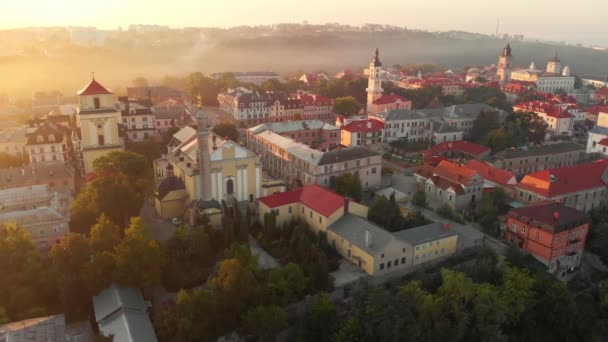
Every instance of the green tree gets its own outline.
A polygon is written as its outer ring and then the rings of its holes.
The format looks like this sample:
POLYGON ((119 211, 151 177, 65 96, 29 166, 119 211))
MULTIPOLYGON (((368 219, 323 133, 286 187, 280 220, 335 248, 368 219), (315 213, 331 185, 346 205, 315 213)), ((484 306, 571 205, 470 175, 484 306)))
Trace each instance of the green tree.
POLYGON ((166 147, 166 145, 162 145, 153 138, 149 138, 145 140, 140 142, 130 142, 127 146, 127 150, 134 152, 143 156, 148 160, 148 164, 152 164, 153 160, 160 158, 163 151, 166 147))
POLYGON ((120 230, 118 226, 111 221, 105 214, 101 214, 97 221, 97 223, 91 227, 91 232, 89 241, 92 249, 95 253, 112 252, 120 241, 120 230))
POLYGON ((374 201, 368 212, 368 219, 380 226, 390 231, 397 231, 402 230, 405 222, 404 218, 401 214, 399 207, 395 202, 393 196, 393 200, 388 199, 384 196, 377 196, 374 201))
POLYGON ((302 269, 296 264, 290 262, 285 266, 271 270, 268 277, 267 286, 272 293, 273 303, 277 303, 282 305, 286 305, 301 297, 307 287, 307 280, 302 269))
POLYGON ((350 173, 346 173, 336 177, 332 185, 336 192, 342 195, 355 199, 357 201, 361 201, 362 187, 360 179, 356 176, 350 173))
POLYGON ((253 308, 248 311, 244 318, 246 330, 255 336, 257 341, 275 341, 275 335, 287 327, 287 319, 284 311, 281 307, 274 305, 269 306, 258 306, 253 308))
POLYGON ((322 341, 326 341, 330 339, 336 321, 337 309, 335 305, 330 301, 329 297, 325 292, 316 297, 314 301, 310 305, 308 309, 308 321, 310 334, 313 340, 322 341))
POLYGON ((178 132, 180 128, 176 126, 167 129, 162 135, 161 143, 160 144, 163 152, 166 152, 166 149, 168 145, 173 137, 174 134, 178 132))
POLYGON ((0 325, 2 325, 10 322, 11 321, 5 308, 1 307, 0 308, 0 325))
POLYGON ((231 140, 237 142, 240 140, 239 137, 239 133, 235 124, 233 123, 229 123, 225 122, 227 123, 219 123, 212 129, 213 133, 217 134, 219 137, 224 138, 228 137, 231 140))
POLYGON ((500 127, 499 123, 498 112, 494 111, 482 111, 478 114, 480 115, 474 120, 470 135, 471 140, 479 142, 491 131, 499 128, 500 127))
POLYGON ((159 283, 162 270, 166 262, 164 252, 159 243, 151 238, 148 231, 141 221, 140 217, 134 217, 125 232, 125 236, 115 248, 117 276, 120 284, 132 287, 141 288, 147 291, 151 291, 155 285, 159 283))
POLYGON ((365 341, 363 328, 360 321, 353 317, 351 317, 346 320, 344 324, 337 332, 334 336, 333 339, 334 342, 361 342, 365 341))
POLYGON ((354 97, 350 96, 343 97, 339 97, 335 99, 333 111, 335 113, 347 116, 350 116, 358 114, 362 107, 362 106, 354 97))
POLYGON ((412 204, 425 208, 428 207, 428 203, 426 198, 426 194, 424 190, 425 189, 418 189, 412 198, 412 204))

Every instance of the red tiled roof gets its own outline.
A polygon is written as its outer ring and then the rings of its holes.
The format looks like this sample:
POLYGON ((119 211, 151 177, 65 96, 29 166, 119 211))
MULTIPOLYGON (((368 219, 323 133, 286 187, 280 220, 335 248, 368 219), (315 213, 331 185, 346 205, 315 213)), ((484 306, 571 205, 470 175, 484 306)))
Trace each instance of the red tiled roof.
POLYGON ((442 153, 454 151, 463 153, 471 156, 478 157, 485 153, 487 153, 491 150, 488 147, 474 143, 464 140, 460 140, 458 141, 448 142, 444 142, 437 144, 429 150, 433 153, 442 153))
POLYGON ((435 186, 440 188, 444 190, 447 190, 448 188, 452 188, 456 194, 460 195, 465 193, 464 188, 459 184, 448 179, 440 177, 441 176, 433 176, 429 179, 435 184, 435 186))
POLYGON ((608 106, 594 105, 595 106, 588 107, 584 109, 584 111, 594 115, 599 115, 600 112, 608 113, 608 106))
POLYGON ((608 95, 608 87, 602 87, 604 88, 597 89, 595 92, 596 95, 608 95))
POLYGON ((393 94, 389 94, 391 95, 383 95, 379 98, 374 101, 373 100, 373 104, 378 105, 389 104, 394 103, 399 101, 404 102, 411 102, 411 100, 409 100, 400 96, 393 94))
POLYGON ((539 227, 545 230, 555 231, 557 227, 559 232, 572 224, 580 225, 581 224, 588 223, 590 219, 587 213, 575 209, 552 201, 544 201, 539 203, 535 203, 527 206, 509 210, 508 216, 520 219, 523 218, 532 220, 540 223, 539 227))
POLYGON ((94 79, 92 79, 91 82, 77 93, 79 96, 84 95, 96 95, 109 94, 113 94, 112 92, 103 86, 94 79))
POLYGON ((297 94, 296 97, 301 100, 304 106, 314 106, 325 105, 323 106, 331 105, 332 101, 331 99, 317 94, 297 94))
POLYGON ((602 139, 597 143, 603 146, 608 146, 608 138, 604 138, 602 139))
POLYGON ((545 170, 526 175, 517 186, 522 189, 536 193, 546 198, 551 198, 562 195, 595 188, 604 187, 607 185, 601 179, 604 172, 608 167, 608 160, 603 159, 594 162, 559 168, 545 170))
POLYGON ((270 208, 274 208, 293 203, 301 203, 324 216, 328 217, 339 209, 344 206, 346 200, 342 196, 328 189, 318 185, 308 185, 292 191, 277 193, 267 196, 259 198, 259 200, 270 208))
POLYGON ((474 170, 478 172, 482 178, 486 179, 495 183, 505 186, 511 186, 515 184, 509 184, 510 181, 515 180, 514 174, 510 172, 493 166, 485 162, 480 161, 476 160, 470 160, 465 166, 474 170))
POLYGON ((514 110, 529 111, 546 114, 548 116, 556 118, 569 118, 574 117, 566 110, 571 109, 577 109, 568 105, 565 111, 562 106, 558 105, 557 101, 552 100, 550 101, 535 101, 523 102, 513 106, 514 110))
POLYGON ((357 121, 353 121, 341 127, 341 129, 352 133, 355 132, 360 133, 375 132, 384 129, 384 123, 380 121, 376 120, 361 120, 357 121))
POLYGON ((478 172, 473 169, 469 168, 465 166, 448 161, 442 161, 434 168, 434 175, 441 177, 460 184, 468 184, 473 176, 474 177, 478 172))

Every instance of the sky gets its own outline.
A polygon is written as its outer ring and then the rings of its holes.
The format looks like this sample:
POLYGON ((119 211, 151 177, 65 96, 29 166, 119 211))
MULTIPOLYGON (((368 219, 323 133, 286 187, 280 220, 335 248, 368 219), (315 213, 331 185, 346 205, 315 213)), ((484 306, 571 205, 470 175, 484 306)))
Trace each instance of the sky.
POLYGON ((255 25, 307 21, 312 24, 335 22, 343 24, 360 25, 365 23, 388 24, 435 31, 458 30, 491 34, 495 32, 497 20, 500 20, 500 32, 523 34, 528 37, 575 43, 608 45, 608 22, 605 15, 608 11, 608 1, 598 0, 517 0, 500 1, 488 0, 248 0, 35 0, 0 0, 0 29, 36 26, 95 26, 101 29, 116 29, 120 26, 127 28, 129 24, 149 24, 168 25, 172 27, 207 26, 227 27, 242 25, 255 25))

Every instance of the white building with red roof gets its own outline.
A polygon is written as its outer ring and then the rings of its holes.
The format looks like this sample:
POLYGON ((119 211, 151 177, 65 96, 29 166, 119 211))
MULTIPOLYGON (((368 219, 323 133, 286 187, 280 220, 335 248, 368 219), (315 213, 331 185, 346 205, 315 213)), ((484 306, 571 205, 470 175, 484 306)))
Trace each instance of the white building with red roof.
POLYGON ((528 81, 535 82, 539 91, 554 93, 559 91, 570 92, 574 90, 575 77, 571 75, 570 67, 562 67, 556 51, 554 55, 547 63, 547 67, 545 71, 537 69, 533 61, 528 69, 520 68, 511 72, 511 79, 517 81, 528 81))
POLYGON ((584 211, 588 211, 599 207, 606 202, 606 192, 607 188, 606 181, 606 170, 608 167, 608 160, 603 159, 594 162, 540 171, 526 175, 515 188, 515 199, 522 203, 532 203, 547 200, 551 200, 560 202, 569 207, 584 211))
POLYGON ((383 138, 384 122, 372 118, 365 120, 359 120, 351 121, 341 126, 341 137, 340 141, 341 145, 349 147, 362 146, 372 146, 382 144, 383 138))
POLYGON ((588 132, 588 139, 586 153, 598 153, 608 157, 608 111, 604 112, 600 112, 598 116, 598 120, 596 125, 588 132))
POLYGON ((412 101, 403 97, 393 94, 389 94, 387 95, 383 95, 376 99, 369 105, 368 104, 367 112, 371 114, 375 114, 381 112, 385 112, 391 110, 403 109, 412 110, 412 101))
POLYGON ((511 172, 498 168, 486 162, 475 160, 471 160, 465 164, 466 167, 477 171, 484 180, 484 190, 491 190, 497 188, 501 188, 510 196, 514 196, 514 186, 518 184, 515 175, 511 172))
POLYGON ((78 168, 84 170, 85 174, 93 171, 93 161, 102 156, 112 151, 124 150, 124 144, 123 139, 119 125, 122 123, 121 114, 115 106, 115 98, 113 93, 98 82, 93 78, 85 87, 78 92, 79 106, 77 117, 77 126, 80 133, 79 137, 80 141, 74 145, 78 147, 78 151, 75 151, 78 168))
MULTIPOLYGON (((552 101, 531 101, 529 102, 523 102, 513 106, 514 111, 519 112, 531 112, 535 113, 544 120, 547 125, 547 131, 554 135, 573 135, 575 118, 577 118, 579 111, 577 105, 562 105, 555 103, 552 101)), ((585 115, 582 115, 584 121, 585 115)))

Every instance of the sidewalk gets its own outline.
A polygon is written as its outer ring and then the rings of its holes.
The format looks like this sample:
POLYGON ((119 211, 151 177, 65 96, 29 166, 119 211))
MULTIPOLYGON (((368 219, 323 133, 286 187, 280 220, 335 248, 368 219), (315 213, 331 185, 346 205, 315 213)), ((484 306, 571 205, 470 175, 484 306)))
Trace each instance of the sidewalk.
POLYGON ((259 245, 255 239, 251 236, 250 234, 248 238, 249 242, 249 246, 252 254, 258 257, 258 264, 260 268, 266 270, 280 267, 279 262, 269 254, 262 248, 259 245))

